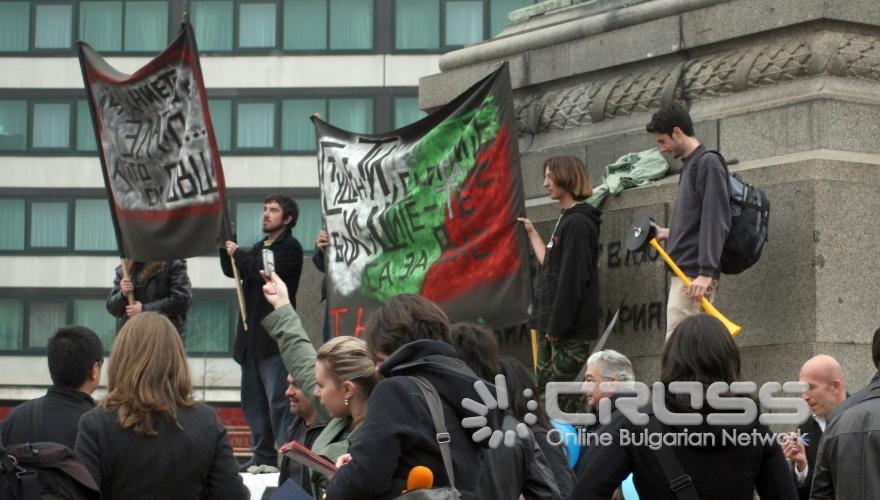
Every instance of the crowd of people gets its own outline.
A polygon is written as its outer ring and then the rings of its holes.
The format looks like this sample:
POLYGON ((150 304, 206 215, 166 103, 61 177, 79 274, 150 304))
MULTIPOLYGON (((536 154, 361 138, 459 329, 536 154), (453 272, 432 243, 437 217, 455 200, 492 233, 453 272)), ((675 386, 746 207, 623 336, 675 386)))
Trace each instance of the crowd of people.
MULTIPOLYGON (((240 465, 234 458, 226 430, 211 407, 195 399, 184 346, 185 322, 191 295, 185 261, 125 263, 118 270, 107 308, 121 323, 110 353, 106 395, 97 403, 91 396, 100 382, 104 349, 96 334, 84 326, 62 327, 48 342, 48 365, 53 384, 44 396, 16 407, 1 424, 0 446, 51 441, 71 448, 105 498, 248 498, 240 473, 252 466, 277 466, 280 486, 291 483, 315 499, 405 499, 415 470, 426 466, 434 476, 429 486, 453 498, 519 500, 607 498, 698 499, 775 499, 880 499, 880 328, 872 335, 872 362, 878 373, 866 388, 849 395, 839 360, 823 353, 806 360, 799 374, 811 416, 783 440, 757 439, 743 444, 719 438, 729 432, 765 437, 776 435, 757 419, 745 425, 713 425, 707 415, 716 408, 696 404, 691 394, 669 391, 657 396, 671 413, 697 413, 701 420, 691 425, 671 424, 647 407, 645 421, 634 421, 616 405, 638 378, 625 352, 589 349, 599 335, 598 244, 601 212, 585 202, 592 190, 584 163, 569 155, 546 160, 543 184, 561 212, 546 243, 528 218, 519 219, 540 266, 532 324, 541 334, 540 356, 534 368, 501 353, 495 332, 477 323, 452 323, 442 308, 424 297, 402 293, 382 304, 369 316, 360 337, 331 337, 325 320, 322 345, 314 346, 297 312, 295 298, 303 263, 303 248, 290 232, 299 217, 296 202, 283 194, 266 197, 263 215, 264 238, 247 251, 231 240, 221 250, 221 268, 230 277, 235 265, 241 274, 247 321, 239 324, 233 357, 241 366, 241 403, 252 437, 252 461, 240 465), (594 424, 579 429, 548 417, 541 402, 546 382, 574 380, 583 372, 583 394, 566 402, 567 412, 608 414, 594 424), (719 437, 678 446, 646 446, 622 438, 642 433, 719 437), (336 465, 333 474, 307 465, 278 449, 291 440, 336 465), (266 248, 274 253, 274 272, 266 273, 261 254, 266 248)), ((690 287, 673 277, 667 308, 667 336, 660 358, 660 383, 696 382, 704 388, 743 381, 739 348, 721 321, 700 312, 699 299, 714 297, 720 276, 721 251, 730 223, 726 166, 720 156, 705 153, 685 108, 673 102, 656 113, 647 127, 663 151, 682 159, 684 165, 669 228, 656 227, 656 234, 692 281, 690 287)), ((330 241, 324 231, 316 239, 319 269, 330 241)))

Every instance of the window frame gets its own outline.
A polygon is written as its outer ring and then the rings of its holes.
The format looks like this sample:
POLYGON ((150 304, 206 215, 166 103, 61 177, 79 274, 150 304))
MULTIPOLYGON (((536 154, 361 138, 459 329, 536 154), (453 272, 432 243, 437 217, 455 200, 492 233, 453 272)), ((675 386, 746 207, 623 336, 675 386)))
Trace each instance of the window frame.
MULTIPOLYGON (((31 5, 29 24, 29 47, 26 53, 31 56, 45 56, 49 57, 63 55, 69 55, 75 52, 75 42, 78 37, 79 15, 79 0, 73 2, 62 0, 38 0, 29 2, 31 5), (40 5, 67 5, 71 6, 71 18, 70 23, 71 37, 68 48, 36 48, 37 7, 40 5)), ((15 54, 23 54, 23 52, 15 52, 15 54)))
MULTIPOLYGON (((402 49, 397 47, 397 3, 404 0, 393 0, 392 4, 391 39, 391 54, 442 54, 465 47, 465 45, 451 45, 446 42, 446 4, 450 2, 459 1, 463 0, 438 0, 438 11, 436 14, 439 25, 439 47, 430 49, 402 49)), ((482 36, 480 41, 486 41, 492 36, 491 29, 491 16, 492 0, 480 0, 482 4, 483 19, 482 20, 482 36)), ((533 5, 540 0, 531 0, 533 5)))
MULTIPOLYGON (((0 356, 45 356, 48 351, 45 347, 32 345, 30 337, 30 329, 31 321, 30 306, 34 303, 41 303, 64 304, 66 312, 65 324, 71 324, 74 319, 74 300, 97 300, 106 301, 109 292, 109 288, 52 289, 48 291, 44 288, 0 288, 0 299, 7 300, 17 300, 21 302, 23 309, 23 316, 21 338, 21 349, 16 350, 0 349, 0 356)), ((187 353, 189 357, 210 358, 228 358, 232 354, 239 316, 238 305, 234 295, 224 289, 206 289, 193 289, 193 300, 221 300, 225 302, 230 312, 228 329, 227 350, 211 352, 190 350, 187 346, 187 353)), ((112 345, 103 345, 105 356, 109 355, 112 345)), ((187 332, 185 339, 190 336, 187 332)))
POLYGON ((107 250, 75 250, 76 222, 76 200, 99 200, 107 203, 106 190, 79 190, 75 193, 59 193, 46 190, 42 193, 33 191, 20 194, 10 191, 0 192, 0 199, 24 200, 25 204, 24 239, 24 249, 17 250, 0 249, 0 257, 7 256, 111 256, 118 255, 118 248, 107 250), (63 203, 67 205, 67 239, 66 246, 60 247, 36 247, 31 244, 33 203, 63 203))
POLYGON ((34 100, 28 99, 28 133, 26 151, 31 151, 42 156, 59 155, 67 156, 76 149, 73 144, 76 140, 75 131, 76 133, 76 117, 78 104, 75 99, 72 103, 70 99, 59 98, 57 99, 46 99, 34 100), (68 107, 68 143, 66 147, 38 147, 34 146, 35 130, 35 107, 39 104, 66 104, 68 107))

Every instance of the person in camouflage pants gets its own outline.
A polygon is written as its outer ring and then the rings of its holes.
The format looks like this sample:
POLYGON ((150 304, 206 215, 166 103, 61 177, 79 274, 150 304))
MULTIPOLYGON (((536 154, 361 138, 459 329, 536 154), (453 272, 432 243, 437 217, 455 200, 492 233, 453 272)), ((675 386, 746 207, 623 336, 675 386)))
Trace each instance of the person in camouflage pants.
MULTIPOLYGON (((598 243, 602 212, 585 201, 593 194, 586 165, 578 158, 573 156, 556 156, 544 161, 544 186, 550 198, 558 202, 560 213, 548 240, 543 239, 529 219, 519 217, 540 267, 534 295, 531 323, 541 336, 538 369, 538 381, 542 389, 548 381, 574 381, 589 354, 588 343, 598 339, 600 318, 598 271, 598 243)), ((580 403, 583 408, 583 398, 573 398, 580 403)), ((574 403, 568 403, 561 408, 571 408, 574 403)))
MULTIPOLYGON (((539 336, 539 350, 537 372, 538 387, 543 390, 549 381, 562 382, 574 381, 581 369, 588 359, 590 352, 589 345, 586 341, 578 339, 572 340, 558 340, 554 342, 539 336)), ((584 396, 578 395, 559 395, 559 408, 568 413, 581 413, 585 411, 586 407, 584 396)))

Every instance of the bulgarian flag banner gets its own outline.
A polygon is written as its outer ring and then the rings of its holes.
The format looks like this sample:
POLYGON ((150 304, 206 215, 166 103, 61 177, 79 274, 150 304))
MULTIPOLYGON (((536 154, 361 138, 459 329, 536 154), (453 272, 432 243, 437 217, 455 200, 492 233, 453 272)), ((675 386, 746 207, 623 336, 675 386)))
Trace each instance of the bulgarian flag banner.
POLYGON ((513 123, 513 107, 509 71, 506 64, 436 112, 402 129, 379 135, 363 135, 341 130, 313 116, 317 137, 322 210, 331 245, 326 254, 327 288, 333 334, 359 335, 372 309, 398 294, 418 294, 439 303, 453 321, 474 321, 498 328, 520 324, 527 320, 531 291, 528 268, 528 240, 515 219, 525 213, 517 138, 513 123))

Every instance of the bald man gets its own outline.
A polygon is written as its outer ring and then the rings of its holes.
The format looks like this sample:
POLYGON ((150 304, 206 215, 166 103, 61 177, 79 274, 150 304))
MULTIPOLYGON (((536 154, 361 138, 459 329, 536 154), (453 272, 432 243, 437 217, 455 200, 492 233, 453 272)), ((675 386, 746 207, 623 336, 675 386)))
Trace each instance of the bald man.
POLYGON ((806 433, 805 441, 807 445, 797 442, 790 442, 784 446, 785 455, 794 465, 799 497, 803 500, 809 499, 813 475, 820 442, 826 426, 827 420, 835 409, 846 400, 847 394, 841 366, 833 356, 822 354, 809 359, 800 370, 799 380, 809 385, 803 396, 814 415, 801 427, 801 431, 806 433))

